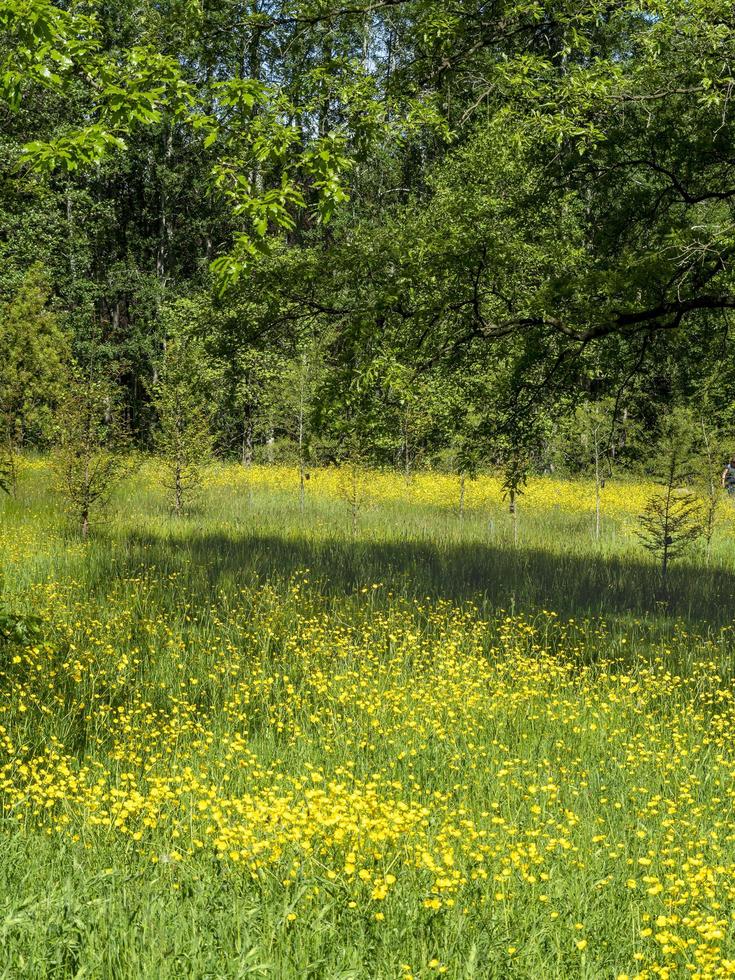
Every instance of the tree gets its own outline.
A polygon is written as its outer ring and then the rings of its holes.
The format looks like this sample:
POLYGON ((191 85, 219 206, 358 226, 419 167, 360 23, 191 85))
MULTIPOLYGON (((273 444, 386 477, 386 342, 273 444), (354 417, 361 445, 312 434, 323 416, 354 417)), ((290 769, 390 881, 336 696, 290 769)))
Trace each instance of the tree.
MULTIPOLYGON (((231 8, 211 10, 188 2, 162 12, 156 3, 93 5, 87 10, 61 8, 51 0, 33 0, 31 7, 22 0, 0 0, 0 53, 3 57, 0 105, 16 114, 38 91, 67 110, 55 124, 49 120, 15 150, 19 164, 40 174, 75 173, 129 152, 129 147, 151 132, 161 135, 169 156, 177 138, 197 147, 198 154, 208 159, 206 190, 227 203, 230 213, 229 242, 212 264, 223 283, 236 279, 253 260, 268 251, 269 237, 296 229, 295 213, 308 209, 316 222, 328 223, 336 207, 348 199, 342 178, 353 164, 348 140, 384 122, 386 110, 378 99, 369 71, 344 48, 344 36, 326 49, 320 34, 322 17, 301 11, 231 8), (315 44, 322 48, 320 60, 313 57, 315 44), (311 125, 316 112, 320 125, 311 125)), ((163 192, 158 215, 164 252, 171 210, 163 192)))
POLYGON ((664 491, 651 497, 639 519, 638 535, 644 547, 653 554, 660 562, 662 577, 666 579, 670 561, 684 553, 703 534, 701 502, 696 495, 679 489, 676 485, 675 470, 672 469, 672 482, 666 485, 664 491))
POLYGON ((276 349, 263 349, 241 343, 224 350, 216 349, 216 358, 221 367, 221 382, 214 394, 217 401, 218 411, 219 444, 225 452, 237 450, 242 465, 249 466, 256 459, 259 445, 272 446, 276 425, 280 420, 279 401, 284 393, 282 386, 289 365, 285 357, 276 349))
MULTIPOLYGON (((687 368, 676 377, 674 401, 705 366, 734 360, 725 317, 735 304, 732 274, 735 136, 732 102, 735 27, 727 0, 650 0, 643 10, 637 1, 467 2, 447 13, 430 0, 363 0, 344 6, 321 0, 244 5, 118 0, 81 6, 48 0, 0 0, 0 165, 7 178, 0 185, 0 299, 9 297, 37 257, 44 262, 55 307, 73 333, 73 351, 83 363, 104 364, 124 390, 124 411, 142 445, 150 440, 148 383, 160 359, 165 332, 163 311, 173 295, 205 295, 212 311, 223 303, 244 312, 237 326, 241 348, 257 359, 287 356, 305 329, 329 333, 331 367, 347 385, 358 349, 411 370, 374 396, 387 420, 374 456, 398 454, 409 469, 437 445, 422 393, 474 368, 513 377, 504 394, 520 416, 534 398, 551 406, 560 395, 584 390, 593 350, 607 391, 674 359, 687 368)), ((249 457, 249 427, 243 422, 237 443, 249 457)), ((229 418, 216 445, 234 444, 229 418)))
POLYGON ((353 364, 349 384, 343 372, 331 372, 326 379, 326 391, 322 390, 318 406, 318 420, 323 432, 328 432, 332 438, 332 460, 340 465, 339 490, 349 509, 352 533, 357 534, 359 513, 366 500, 366 469, 368 464, 378 462, 384 420, 375 384, 369 366, 362 371, 353 364))
POLYGON ((211 457, 213 441, 211 431, 211 404, 207 373, 201 344, 182 332, 168 340, 158 382, 153 388, 153 404, 158 418, 154 432, 154 446, 161 463, 160 477, 162 485, 171 494, 173 511, 178 517, 189 507, 202 486, 202 467, 211 457))
POLYGON ((670 562, 685 553, 704 533, 704 516, 701 498, 688 487, 692 477, 693 435, 687 413, 680 411, 673 414, 667 422, 659 453, 660 460, 658 478, 661 489, 652 495, 639 519, 637 534, 644 548, 653 554, 660 563, 662 578, 666 581, 670 562))
POLYGON ((32 266, 9 301, 0 305, 0 437, 10 461, 19 448, 30 446, 43 447, 49 444, 53 435, 53 416, 65 386, 69 357, 68 337, 60 327, 56 316, 49 306, 50 295, 48 286, 40 266, 32 266))
POLYGON ((302 514, 305 508, 306 490, 306 483, 309 479, 308 466, 314 451, 312 426, 315 404, 321 371, 320 350, 317 340, 312 335, 300 338, 295 355, 285 367, 282 377, 283 423, 285 432, 295 445, 296 457, 299 473, 299 504, 302 514))
MULTIPOLYGON (((523 493, 531 472, 540 469, 541 448, 549 426, 549 418, 537 404, 534 409, 520 414, 512 408, 506 414, 496 410, 497 415, 484 418, 484 426, 489 435, 493 455, 503 469, 502 495, 508 502, 512 521, 514 546, 518 544, 518 498, 523 493)), ((501 387, 497 397, 504 401, 506 397, 501 387)), ((512 376, 503 380, 506 384, 512 384, 512 376)))
POLYGON ((119 392, 107 381, 89 376, 77 368, 70 374, 66 392, 60 403, 57 419, 58 446, 54 454, 54 466, 57 478, 57 485, 84 539, 88 537, 92 516, 107 504, 116 485, 131 466, 128 435, 120 415, 119 392))
POLYGON ((14 492, 16 481, 16 476, 14 462, 12 455, 0 449, 0 491, 9 495, 14 492))
POLYGON ((355 336, 371 328, 370 342, 400 333, 402 350, 426 366, 447 358, 470 365, 479 346, 492 347, 498 360, 512 358, 523 370, 516 371, 516 396, 550 399, 557 390, 577 390, 592 348, 609 372, 624 377, 641 371, 647 360, 671 349, 695 368, 698 355, 723 349, 727 311, 735 306, 731 270, 735 127, 729 96, 735 35, 730 6, 724 0, 649 4, 644 14, 637 3, 574 5, 563 1, 530 9, 519 4, 502 4, 502 24, 485 12, 475 21, 467 8, 453 18, 442 41, 453 57, 442 59, 430 28, 422 46, 411 30, 427 29, 428 7, 418 4, 406 35, 417 44, 393 84, 405 83, 421 63, 440 80, 438 100, 451 88, 451 118, 458 125, 451 149, 426 140, 421 146, 421 166, 402 182, 384 165, 391 206, 373 200, 338 227, 314 268, 309 303, 355 336), (531 381, 535 366, 543 367, 543 383, 531 381), (489 41, 486 16, 495 28, 489 41))
POLYGON ((585 463, 593 467, 595 483, 595 537, 598 542, 601 534, 601 511, 602 489, 604 485, 604 465, 608 458, 609 451, 613 441, 613 429, 616 421, 615 414, 616 405, 611 399, 606 399, 583 403, 578 406, 570 423, 582 451, 585 463))

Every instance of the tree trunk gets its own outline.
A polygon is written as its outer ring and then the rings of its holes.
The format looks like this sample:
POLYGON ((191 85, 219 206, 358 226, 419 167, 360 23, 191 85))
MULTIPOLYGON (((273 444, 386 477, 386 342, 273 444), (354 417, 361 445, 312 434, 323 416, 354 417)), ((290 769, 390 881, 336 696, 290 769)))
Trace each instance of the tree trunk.
MULTIPOLYGON (((81 528, 82 538, 86 540, 88 536, 89 528, 89 504, 91 497, 90 457, 85 452, 84 471, 84 478, 82 498, 81 519, 81 528)), ((87 430, 85 434, 89 439, 89 419, 87 419, 87 430)))
POLYGON ((169 215, 169 202, 165 182, 173 151, 173 133, 172 124, 168 123, 165 128, 164 137, 164 152, 165 170, 163 176, 164 181, 160 187, 159 236, 156 260, 156 272, 162 293, 167 283, 170 248, 172 230, 169 215))
POLYGON ((511 488, 509 494, 509 511, 512 517, 513 535, 513 541, 515 547, 518 543, 518 520, 515 488, 511 488))
POLYGON ((595 435, 595 471, 596 487, 595 510, 596 515, 595 532, 596 541, 600 541, 601 523, 601 485, 600 462, 597 435, 595 435))
POLYGON ((402 422, 403 447, 404 467, 404 475, 407 484, 410 481, 411 473, 410 438, 410 422, 407 411, 404 415, 402 422))
POLYGON ((300 511, 303 515, 305 504, 305 469, 304 448, 305 426, 305 408, 306 394, 305 390, 306 382, 306 355, 302 354, 301 367, 299 401, 298 430, 299 485, 299 499, 300 511))
POLYGON ((242 465, 248 467, 253 463, 253 425, 249 413, 245 416, 243 423, 242 448, 242 465))
POLYGON ((357 467, 353 465, 352 472, 351 503, 352 515, 352 531, 354 537, 357 533, 358 501, 358 478, 357 467))
POLYGON ((70 277, 73 285, 76 281, 76 264, 74 252, 74 228, 72 204, 70 192, 67 187, 66 194, 66 208, 67 230, 69 253, 68 253, 70 277))
POLYGON ((175 501, 174 506, 176 517, 181 515, 183 500, 183 491, 181 467, 177 465, 175 475, 175 501))

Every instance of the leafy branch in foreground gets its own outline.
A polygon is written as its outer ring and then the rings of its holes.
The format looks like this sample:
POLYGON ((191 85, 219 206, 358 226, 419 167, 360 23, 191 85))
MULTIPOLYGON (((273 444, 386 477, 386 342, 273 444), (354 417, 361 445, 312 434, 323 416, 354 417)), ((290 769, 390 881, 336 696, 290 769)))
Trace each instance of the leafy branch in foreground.
POLYGON ((37 639, 41 635, 42 619, 37 616, 12 612, 0 602, 0 647, 4 644, 26 645, 37 639))

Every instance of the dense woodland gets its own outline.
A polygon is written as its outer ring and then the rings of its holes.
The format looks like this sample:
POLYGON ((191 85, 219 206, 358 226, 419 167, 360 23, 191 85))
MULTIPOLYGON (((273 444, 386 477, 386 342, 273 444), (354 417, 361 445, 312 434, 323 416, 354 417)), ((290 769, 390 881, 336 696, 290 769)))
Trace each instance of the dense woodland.
POLYGON ((645 466, 673 407, 717 441, 732 434, 735 360, 728 320, 735 301, 731 259, 735 245, 735 126, 731 101, 735 79, 735 11, 728 0, 455 0, 359 0, 341 5, 330 0, 112 0, 108 3, 0 0, 0 409, 6 450, 43 449, 63 439, 64 401, 95 385, 107 423, 117 413, 126 439, 146 451, 166 442, 166 419, 179 412, 193 425, 196 449, 229 458, 323 463, 348 459, 403 468, 504 466, 511 485, 532 469, 584 468, 603 452, 606 465, 645 466))

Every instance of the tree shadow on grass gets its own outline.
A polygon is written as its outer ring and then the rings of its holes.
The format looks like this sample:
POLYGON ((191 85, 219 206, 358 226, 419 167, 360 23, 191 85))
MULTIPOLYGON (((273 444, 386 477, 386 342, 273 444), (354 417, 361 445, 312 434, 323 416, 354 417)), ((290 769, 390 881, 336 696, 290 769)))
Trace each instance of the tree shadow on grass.
POLYGON ((343 597, 380 582, 382 594, 458 601, 479 599, 485 606, 522 611, 549 609, 564 617, 580 616, 681 618, 692 623, 720 626, 732 622, 735 605, 735 570, 678 565, 670 570, 668 585, 664 590, 659 571, 651 564, 625 556, 588 555, 553 553, 536 548, 513 548, 484 543, 415 540, 374 542, 331 537, 316 540, 285 531, 283 536, 233 529, 232 533, 206 533, 189 530, 160 537, 138 533, 109 541, 108 561, 96 561, 96 571, 90 583, 91 589, 104 589, 112 577, 137 574, 142 568, 155 566, 157 575, 179 574, 180 581, 189 583, 192 603, 210 603, 220 590, 266 581, 280 587, 307 568, 310 582, 327 598, 343 597))

